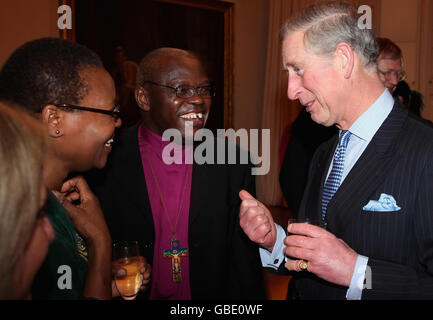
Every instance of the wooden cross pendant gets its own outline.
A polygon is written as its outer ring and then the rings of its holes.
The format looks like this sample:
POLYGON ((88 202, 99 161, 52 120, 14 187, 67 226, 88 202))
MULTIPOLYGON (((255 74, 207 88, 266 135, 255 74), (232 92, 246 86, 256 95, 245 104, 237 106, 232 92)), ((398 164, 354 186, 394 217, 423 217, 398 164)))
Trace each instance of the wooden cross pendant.
POLYGON ((173 282, 180 282, 182 281, 181 270, 181 262, 180 258, 183 257, 187 256, 188 250, 187 248, 180 248, 179 241, 177 240, 172 240, 171 243, 171 249, 167 249, 163 251, 163 256, 172 259, 172 264, 173 282))

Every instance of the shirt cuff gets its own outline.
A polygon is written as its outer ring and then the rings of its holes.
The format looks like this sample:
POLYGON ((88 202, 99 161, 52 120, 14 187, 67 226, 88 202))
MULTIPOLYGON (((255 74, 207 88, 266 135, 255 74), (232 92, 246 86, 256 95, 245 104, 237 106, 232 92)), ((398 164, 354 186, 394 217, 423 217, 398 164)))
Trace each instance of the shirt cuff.
POLYGON ((367 265, 368 261, 368 257, 363 256, 358 254, 354 270, 349 288, 347 291, 346 298, 348 300, 361 300, 362 296, 362 291, 364 287, 364 283, 367 265))
POLYGON ((259 248, 260 256, 262 263, 263 267, 271 268, 277 271, 284 258, 285 258, 284 253, 284 249, 285 247, 283 241, 286 236, 284 229, 279 225, 275 223, 277 233, 276 240, 274 247, 272 252, 269 251, 263 248, 259 248))

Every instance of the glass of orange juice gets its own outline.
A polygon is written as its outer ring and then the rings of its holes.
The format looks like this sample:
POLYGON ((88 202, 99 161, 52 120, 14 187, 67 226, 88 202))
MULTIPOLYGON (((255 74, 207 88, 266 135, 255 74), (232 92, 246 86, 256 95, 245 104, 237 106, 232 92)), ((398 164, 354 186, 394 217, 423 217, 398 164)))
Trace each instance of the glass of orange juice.
POLYGON ((117 270, 122 269, 126 272, 121 276, 115 274, 115 284, 122 298, 126 300, 132 300, 136 297, 141 285, 141 273, 140 275, 141 260, 139 256, 139 247, 137 241, 121 241, 113 244, 113 248, 112 255, 113 259, 112 264, 113 268, 117 270))

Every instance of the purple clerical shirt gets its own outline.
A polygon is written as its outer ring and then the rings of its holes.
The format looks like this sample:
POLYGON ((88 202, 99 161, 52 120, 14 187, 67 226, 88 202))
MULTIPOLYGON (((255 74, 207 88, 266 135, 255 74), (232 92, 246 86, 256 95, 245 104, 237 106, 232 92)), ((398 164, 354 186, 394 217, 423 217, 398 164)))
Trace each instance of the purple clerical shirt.
MULTIPOLYGON (((173 238, 172 231, 175 231, 175 239, 179 241, 180 248, 188 248, 188 227, 192 173, 192 164, 185 164, 185 160, 181 164, 174 163, 167 165, 162 159, 163 149, 171 142, 165 141, 142 124, 138 131, 139 148, 153 217, 155 233, 154 253, 152 271, 152 281, 150 299, 191 299, 189 268, 189 255, 180 258, 181 264, 181 282, 173 282, 172 258, 164 256, 164 250, 171 249, 171 242, 173 238), (165 211, 157 184, 158 182, 168 212, 165 211), (182 202, 182 207, 179 214, 179 207, 182 202), (157 183, 152 173, 152 168, 155 175, 157 183), (184 192, 185 182, 187 187, 184 192)), ((184 160, 185 150, 191 153, 190 147, 174 145, 182 156, 184 160)))

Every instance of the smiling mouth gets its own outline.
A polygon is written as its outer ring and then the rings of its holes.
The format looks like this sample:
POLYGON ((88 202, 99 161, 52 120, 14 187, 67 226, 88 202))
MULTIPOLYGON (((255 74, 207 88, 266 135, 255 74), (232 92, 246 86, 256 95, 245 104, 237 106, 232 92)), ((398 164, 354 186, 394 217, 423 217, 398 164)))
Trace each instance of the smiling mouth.
POLYGON ((309 102, 303 105, 305 106, 307 111, 308 111, 309 108, 313 105, 314 101, 314 100, 310 102, 309 102))
POLYGON ((181 118, 189 120, 199 119, 203 119, 203 113, 198 113, 190 112, 192 113, 185 114, 180 116, 180 118, 181 118))
POLYGON ((111 147, 113 142, 115 141, 113 140, 115 139, 111 138, 105 143, 105 147, 111 147))

